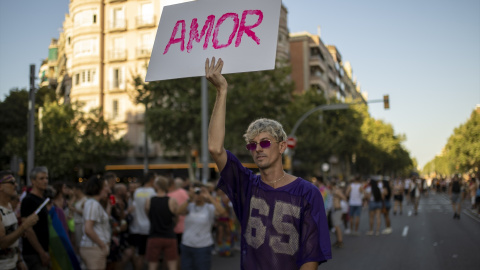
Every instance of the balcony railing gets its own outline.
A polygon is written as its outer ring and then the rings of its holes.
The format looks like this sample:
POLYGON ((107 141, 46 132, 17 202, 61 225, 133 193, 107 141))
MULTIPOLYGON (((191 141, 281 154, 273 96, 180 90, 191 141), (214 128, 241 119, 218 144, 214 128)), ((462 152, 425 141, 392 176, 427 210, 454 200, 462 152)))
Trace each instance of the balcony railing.
POLYGON ((109 31, 113 32, 114 31, 125 31, 127 28, 127 20, 125 19, 121 19, 123 20, 118 20, 110 21, 109 24, 109 31))
POLYGON ((154 15, 148 16, 141 15, 136 17, 136 26, 137 28, 154 27, 156 23, 156 18, 154 15))
POLYGON ((112 61, 125 61, 127 58, 127 50, 125 49, 115 49, 117 50, 113 50, 109 51, 109 60, 112 61))
POLYGON ((136 57, 139 58, 149 58, 151 54, 151 49, 149 48, 137 48, 136 51, 136 57))

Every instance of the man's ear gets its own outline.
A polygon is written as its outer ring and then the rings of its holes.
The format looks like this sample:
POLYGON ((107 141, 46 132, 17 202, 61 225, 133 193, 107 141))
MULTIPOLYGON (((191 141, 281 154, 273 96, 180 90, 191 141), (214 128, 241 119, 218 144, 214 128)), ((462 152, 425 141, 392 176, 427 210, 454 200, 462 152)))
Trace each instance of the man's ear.
POLYGON ((286 151, 287 145, 286 141, 281 141, 283 142, 279 142, 280 152, 282 154, 286 151))

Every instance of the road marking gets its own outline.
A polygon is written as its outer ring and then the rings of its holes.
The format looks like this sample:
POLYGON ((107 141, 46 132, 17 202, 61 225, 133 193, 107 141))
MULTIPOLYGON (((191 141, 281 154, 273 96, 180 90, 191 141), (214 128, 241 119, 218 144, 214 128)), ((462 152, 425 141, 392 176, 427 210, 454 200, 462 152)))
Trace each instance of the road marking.
POLYGON ((412 211, 410 211, 412 210, 408 211, 408 216, 411 216, 412 215, 412 211))
POLYGON ((462 212, 473 219, 478 222, 480 222, 480 219, 479 219, 468 212, 467 210, 463 210, 462 212))
POLYGON ((409 227, 407 226, 405 226, 402 233, 402 237, 406 237, 407 236, 409 227))

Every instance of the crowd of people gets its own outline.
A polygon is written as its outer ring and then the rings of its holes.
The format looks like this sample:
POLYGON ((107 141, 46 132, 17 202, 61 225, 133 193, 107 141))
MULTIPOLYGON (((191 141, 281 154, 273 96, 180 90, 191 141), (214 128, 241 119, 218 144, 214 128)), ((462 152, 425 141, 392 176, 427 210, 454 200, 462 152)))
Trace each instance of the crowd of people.
POLYGON ((179 177, 168 177, 149 172, 142 183, 137 182, 121 183, 114 173, 108 172, 103 175, 96 175, 83 182, 74 184, 61 182, 49 183, 47 167, 37 167, 31 171, 31 185, 22 192, 11 172, 3 170, 0 174, 0 241, 0 269, 123 269, 127 267, 134 269, 211 269, 211 255, 217 253, 221 256, 230 256, 233 249, 238 249, 236 223, 231 203, 222 191, 216 190, 213 184, 204 185, 199 182, 190 183, 179 177))
POLYGON ((459 174, 450 178, 442 179, 433 178, 429 185, 426 180, 413 175, 409 178, 400 178, 390 179, 389 177, 373 176, 367 179, 362 179, 358 176, 347 183, 334 178, 325 182, 322 177, 313 177, 312 181, 321 191, 324 201, 325 209, 328 216, 329 227, 336 237, 336 241, 333 246, 339 248, 343 247, 343 234, 359 236, 360 218, 363 208, 368 209, 368 229, 364 234, 369 235, 392 234, 392 229, 390 215, 403 215, 404 207, 408 206, 413 215, 418 215, 418 208, 421 197, 428 197, 429 192, 446 193, 451 201, 455 219, 460 219, 461 207, 465 200, 471 201, 471 206, 480 216, 480 180, 474 177, 464 182, 459 174))

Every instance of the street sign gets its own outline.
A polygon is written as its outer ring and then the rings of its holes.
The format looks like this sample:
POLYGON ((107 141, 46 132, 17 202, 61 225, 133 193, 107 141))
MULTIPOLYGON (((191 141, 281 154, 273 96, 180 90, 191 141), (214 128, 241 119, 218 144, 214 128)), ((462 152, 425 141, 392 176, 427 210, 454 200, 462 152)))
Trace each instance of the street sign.
POLYGON ((294 149, 296 145, 296 138, 292 137, 288 137, 287 140, 287 147, 291 149, 294 149))

